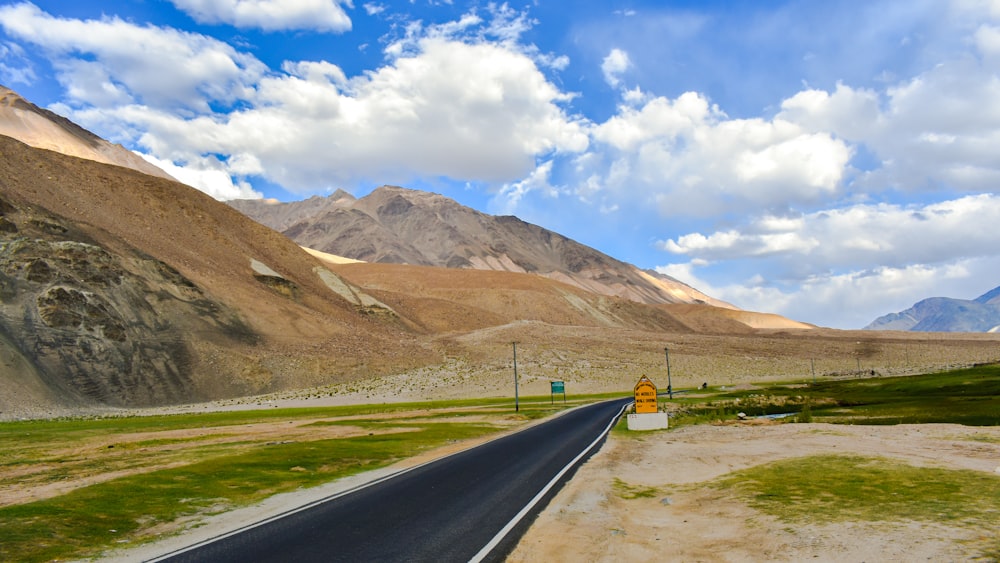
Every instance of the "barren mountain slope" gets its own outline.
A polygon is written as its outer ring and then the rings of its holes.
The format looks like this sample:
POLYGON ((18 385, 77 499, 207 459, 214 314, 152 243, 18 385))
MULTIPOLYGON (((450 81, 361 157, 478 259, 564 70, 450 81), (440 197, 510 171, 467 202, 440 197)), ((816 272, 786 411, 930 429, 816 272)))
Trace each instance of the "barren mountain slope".
POLYGON ((65 154, 99 162, 132 168, 151 175, 172 179, 167 173, 120 145, 113 144, 99 137, 61 116, 30 103, 8 88, 0 85, 0 135, 5 135, 19 140, 33 147, 51 150, 65 154))
POLYGON ((771 313, 762 313, 742 310, 684 304, 660 305, 659 307, 682 319, 687 326, 698 332, 715 334, 752 332, 752 329, 816 329, 814 325, 796 321, 771 313))
POLYGON ((351 206, 356 198, 340 189, 328 197, 313 196, 301 201, 283 203, 273 199, 232 200, 227 203, 251 218, 280 232, 284 230, 305 217, 320 215, 326 212, 351 206))
POLYGON ((383 185, 364 198, 353 200, 338 192, 325 205, 313 198, 302 202, 276 205, 257 201, 230 202, 234 206, 259 221, 283 232, 301 245, 338 255, 365 261, 532 273, 552 278, 598 294, 623 297, 641 303, 705 303, 725 307, 732 307, 674 279, 651 272, 645 272, 565 237, 511 216, 495 217, 478 212, 441 195, 383 185), (298 221, 292 222, 294 214, 300 215, 298 221))
MULTIPOLYGON (((537 322, 552 326, 554 331, 561 327, 588 327, 614 329, 632 329, 659 332, 685 333, 692 332, 682 319, 663 309, 620 298, 599 295, 547 278, 513 272, 447 269, 434 267, 391 264, 358 263, 330 266, 337 274, 375 296, 413 324, 415 330, 432 335, 463 333, 520 322, 537 322)), ((709 306, 692 306, 707 309, 717 309, 709 306)))
POLYGON ((388 341, 393 344, 385 359, 398 356, 417 362, 428 355, 400 333, 404 330, 390 314, 378 321, 334 289, 338 278, 290 240, 190 187, 122 168, 35 149, 0 135, 0 246, 0 336, 0 343, 22 369, 4 367, 5 375, 19 377, 18 389, 73 404, 143 405, 225 396, 307 385, 373 355, 388 341))

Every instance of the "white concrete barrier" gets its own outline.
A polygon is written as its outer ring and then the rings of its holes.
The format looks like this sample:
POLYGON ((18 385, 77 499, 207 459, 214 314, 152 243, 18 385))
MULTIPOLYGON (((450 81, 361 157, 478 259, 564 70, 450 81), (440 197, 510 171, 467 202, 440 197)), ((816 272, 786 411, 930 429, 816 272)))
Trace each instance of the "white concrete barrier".
POLYGON ((628 429, 634 431, 664 429, 668 428, 668 414, 664 412, 652 413, 628 414, 627 419, 628 429))

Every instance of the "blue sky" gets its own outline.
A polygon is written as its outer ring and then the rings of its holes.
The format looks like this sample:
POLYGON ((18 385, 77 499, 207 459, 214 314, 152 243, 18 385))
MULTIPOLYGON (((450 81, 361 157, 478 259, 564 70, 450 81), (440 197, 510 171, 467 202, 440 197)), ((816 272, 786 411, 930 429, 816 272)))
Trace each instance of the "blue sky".
POLYGON ((0 6, 0 81, 25 97, 147 157, 180 179, 220 199, 266 197, 289 201, 343 189, 360 197, 383 183, 434 191, 490 214, 513 214, 644 268, 655 269, 746 309, 772 312, 824 326, 853 329, 929 296, 973 298, 1000 284, 1000 0, 665 2, 661 1, 491 3, 452 1, 229 0, 1 1, 0 6))

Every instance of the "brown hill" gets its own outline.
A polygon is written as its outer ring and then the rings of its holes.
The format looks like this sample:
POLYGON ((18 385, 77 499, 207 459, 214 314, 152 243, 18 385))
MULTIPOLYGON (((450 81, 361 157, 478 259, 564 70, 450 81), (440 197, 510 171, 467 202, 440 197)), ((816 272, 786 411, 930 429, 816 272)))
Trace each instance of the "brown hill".
MULTIPOLYGON (((396 322, 375 322, 329 286, 337 277, 292 242, 189 186, 126 169, 31 148, 7 137, 0 137, 0 286, 0 345, 12 360, 3 375, 18 381, 16 388, 68 404, 149 405, 233 395, 298 386, 304 379, 293 367, 298 350, 323 344, 323 353, 305 354, 304 364, 327 356, 330 370, 362 361, 387 339, 393 343, 392 353, 419 360, 427 354, 410 345, 396 322)), ((10 409, 13 396, 5 395, 0 410, 10 409)), ((309 376, 326 377, 315 365, 309 376)))
POLYGON ((641 330, 665 332, 691 332, 690 328, 680 319, 668 311, 623 299, 594 294, 548 278, 503 271, 455 270, 435 267, 386 264, 359 263, 330 266, 337 274, 376 297, 397 313, 417 332, 429 335, 452 335, 523 322, 536 322, 548 325, 641 330))
POLYGON ((131 168, 151 175, 172 179, 167 173, 120 145, 113 144, 84 129, 66 118, 30 103, 12 90, 0 85, 0 134, 17 139, 24 143, 34 147, 52 150, 65 154, 99 162, 131 168))
POLYGON ((647 304, 674 303, 701 303, 734 308, 670 277, 639 269, 558 234, 509 216, 492 216, 475 211, 441 195, 385 185, 359 200, 339 191, 328 198, 314 197, 301 202, 280 203, 251 200, 230 201, 230 205, 258 221, 284 233, 302 246, 362 261, 529 273, 545 276, 601 295, 616 296, 647 304))
POLYGON ((0 413, 7 416, 71 407, 158 405, 292 389, 367 378, 440 363, 449 357, 502 359, 503 343, 544 326, 555 347, 582 350, 592 345, 574 335, 580 330, 603 338, 629 330, 653 334, 693 332, 680 317, 666 310, 611 296, 598 295, 545 277, 502 271, 455 270, 388 264, 336 264, 315 258, 288 239, 190 187, 134 171, 30 147, 0 135, 0 355, 2 359, 0 413), (502 345, 484 347, 482 338, 497 340, 502 345))

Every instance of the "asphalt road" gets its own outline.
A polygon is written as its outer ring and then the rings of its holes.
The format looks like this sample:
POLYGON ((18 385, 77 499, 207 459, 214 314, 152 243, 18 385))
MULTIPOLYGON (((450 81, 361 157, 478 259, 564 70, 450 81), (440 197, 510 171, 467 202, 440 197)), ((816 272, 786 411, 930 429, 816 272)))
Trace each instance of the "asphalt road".
POLYGON ((623 399, 582 407, 531 428, 442 459, 277 519, 168 557, 165 561, 178 562, 305 562, 324 561, 374 562, 405 561, 464 562, 472 560, 501 561, 511 551, 532 521, 579 465, 600 447, 612 422, 631 399, 623 399), (511 521, 534 500, 535 504, 516 525, 511 521), (508 531, 501 539, 496 536, 507 527, 508 531))

